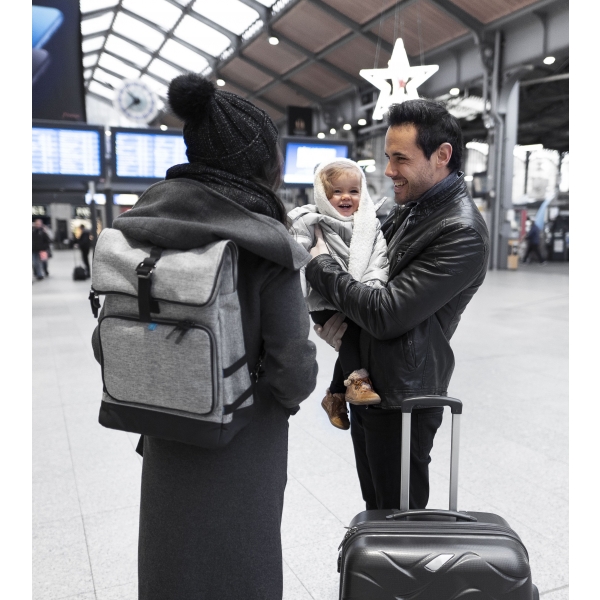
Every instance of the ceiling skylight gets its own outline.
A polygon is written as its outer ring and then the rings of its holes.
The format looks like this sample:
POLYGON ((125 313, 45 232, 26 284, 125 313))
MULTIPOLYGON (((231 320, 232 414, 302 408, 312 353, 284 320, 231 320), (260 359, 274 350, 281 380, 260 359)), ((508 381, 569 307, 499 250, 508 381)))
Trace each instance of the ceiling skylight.
POLYGON ((146 83, 147 83, 150 88, 157 92, 158 95, 164 98, 168 97, 167 96, 168 88, 149 75, 147 74, 143 74, 140 79, 146 83))
POLYGON ((112 101, 114 97, 114 91, 108 88, 96 81, 92 80, 89 86, 89 91, 104 97, 105 98, 112 101))
POLYGON ((82 42, 82 50, 84 54, 90 52, 99 50, 103 46, 105 37, 103 36, 98 36, 82 42))
POLYGON ((182 74, 182 72, 174 68, 163 61, 156 58, 148 67, 148 72, 156 75, 165 81, 170 82, 174 78, 182 74))
POLYGON ((149 54, 140 50, 128 42, 114 36, 115 35, 110 35, 107 39, 105 49, 135 64, 141 68, 146 67, 151 58, 149 54))
POLYGON ((213 56, 219 56, 231 43, 230 39, 221 33, 190 16, 186 15, 179 26, 175 30, 175 35, 181 39, 189 43, 213 56))
POLYGON ((168 40, 161 50, 161 56, 178 65, 181 65, 184 70, 195 72, 200 72, 208 65, 208 61, 200 55, 192 51, 173 40, 168 40))
POLYGON ((213 0, 196 0, 193 7, 194 11, 238 35, 241 35, 253 22, 259 18, 259 14, 253 9, 238 0, 220 0, 216 2, 213 0))
POLYGON ((122 7, 158 25, 165 30, 170 30, 181 15, 181 9, 174 6, 165 0, 123 0, 122 7))
POLYGON ((110 85, 114 89, 118 88, 123 80, 108 73, 97 67, 94 74, 94 79, 99 81, 102 83, 106 83, 110 85))
POLYGON ((112 71, 127 78, 134 79, 138 78, 140 74, 140 71, 125 64, 121 61, 104 53, 100 57, 98 63, 100 67, 103 67, 110 71, 112 71))
POLYGON ((109 12, 98 17, 82 21, 81 24, 81 32, 83 36, 90 35, 90 34, 108 30, 112 22, 114 14, 113 12, 109 12))
POLYGON ((80 0, 80 9, 83 14, 93 11, 102 9, 114 6, 118 4, 118 0, 80 0))
POLYGON ((98 57, 97 53, 92 55, 84 56, 83 59, 83 67, 86 68, 92 67, 96 64, 98 57))
POLYGON ((162 43, 164 39, 164 34, 134 18, 121 12, 118 12, 113 27, 114 31, 142 45, 152 51, 155 51, 162 43))

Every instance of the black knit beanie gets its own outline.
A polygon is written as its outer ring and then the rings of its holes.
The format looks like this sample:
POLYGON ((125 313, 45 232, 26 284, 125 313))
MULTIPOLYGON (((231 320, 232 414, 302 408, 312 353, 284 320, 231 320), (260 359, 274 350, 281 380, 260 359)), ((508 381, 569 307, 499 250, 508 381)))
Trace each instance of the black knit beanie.
POLYGON ((248 101, 233 93, 217 90, 212 82, 201 75, 190 73, 176 77, 171 81, 168 92, 168 100, 173 113, 184 121, 183 134, 187 149, 186 153, 190 163, 199 163, 221 169, 243 177, 260 177, 264 172, 264 164, 273 161, 277 147, 277 129, 268 115, 248 101))

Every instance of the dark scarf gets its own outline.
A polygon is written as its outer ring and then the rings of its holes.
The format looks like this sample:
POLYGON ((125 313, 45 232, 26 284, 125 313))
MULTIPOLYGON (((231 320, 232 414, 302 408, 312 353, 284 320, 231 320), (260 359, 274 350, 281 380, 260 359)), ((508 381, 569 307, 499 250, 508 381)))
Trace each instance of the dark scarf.
POLYGON ((172 167, 167 170, 166 179, 185 178, 194 180, 223 195, 252 212, 264 215, 281 222, 281 209, 266 186, 238 175, 199 163, 184 163, 172 167))
POLYGON ((416 200, 408 202, 402 206, 398 206, 396 210, 396 218, 399 222, 393 228, 393 233, 388 239, 388 255, 392 257, 397 250, 397 247, 406 231, 418 224, 432 214, 447 202, 454 194, 459 184, 464 186, 464 173, 460 171, 453 171, 449 175, 426 191, 423 195, 416 200), (405 216, 408 211, 408 215, 402 220, 403 213, 405 216))

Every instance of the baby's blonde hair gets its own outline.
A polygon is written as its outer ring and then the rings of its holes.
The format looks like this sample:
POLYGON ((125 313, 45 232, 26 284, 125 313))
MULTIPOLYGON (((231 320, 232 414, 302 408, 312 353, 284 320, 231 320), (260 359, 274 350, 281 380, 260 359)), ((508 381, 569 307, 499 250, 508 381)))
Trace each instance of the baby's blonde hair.
POLYGON ((361 180, 361 187, 362 185, 362 173, 359 166, 340 161, 333 162, 324 167, 319 174, 327 199, 332 199, 334 188, 332 181, 336 179, 345 171, 357 171, 361 180))

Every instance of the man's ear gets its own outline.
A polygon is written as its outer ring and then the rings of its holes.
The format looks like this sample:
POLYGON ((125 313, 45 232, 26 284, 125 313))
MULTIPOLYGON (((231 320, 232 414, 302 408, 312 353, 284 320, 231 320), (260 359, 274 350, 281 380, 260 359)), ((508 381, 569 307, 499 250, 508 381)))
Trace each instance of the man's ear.
POLYGON ((440 145, 436 151, 436 167, 441 168, 446 167, 452 155, 452 146, 449 142, 445 142, 440 145))

